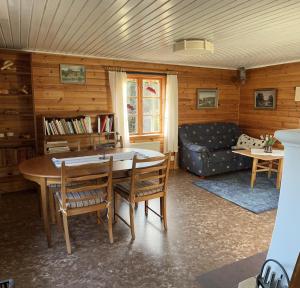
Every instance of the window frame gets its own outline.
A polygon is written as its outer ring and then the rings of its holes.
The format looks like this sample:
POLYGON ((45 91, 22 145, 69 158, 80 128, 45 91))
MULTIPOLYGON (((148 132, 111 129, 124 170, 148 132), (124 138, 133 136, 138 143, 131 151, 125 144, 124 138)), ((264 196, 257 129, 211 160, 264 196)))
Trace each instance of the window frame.
MULTIPOLYGON (((138 132, 129 134, 130 138, 138 137, 141 136, 145 136, 162 135, 163 131, 163 121, 164 117, 163 116, 165 97, 165 89, 166 77, 163 75, 138 74, 129 74, 127 77, 128 80, 133 79, 137 80, 137 131, 138 132), (143 111, 143 80, 158 80, 160 83, 160 116, 159 114, 160 124, 159 131, 151 132, 143 132, 143 120, 144 116, 143 111)), ((131 96, 126 96, 129 97, 131 96)))

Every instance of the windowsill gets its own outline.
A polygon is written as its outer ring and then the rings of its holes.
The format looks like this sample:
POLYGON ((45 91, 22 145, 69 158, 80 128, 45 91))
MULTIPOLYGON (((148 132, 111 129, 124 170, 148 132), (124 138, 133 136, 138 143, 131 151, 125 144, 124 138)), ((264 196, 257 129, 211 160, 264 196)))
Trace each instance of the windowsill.
POLYGON ((156 133, 154 134, 143 134, 139 135, 139 134, 130 135, 129 137, 130 139, 133 138, 131 139, 138 138, 149 138, 153 137, 158 138, 156 137, 161 137, 164 135, 160 133, 156 133))

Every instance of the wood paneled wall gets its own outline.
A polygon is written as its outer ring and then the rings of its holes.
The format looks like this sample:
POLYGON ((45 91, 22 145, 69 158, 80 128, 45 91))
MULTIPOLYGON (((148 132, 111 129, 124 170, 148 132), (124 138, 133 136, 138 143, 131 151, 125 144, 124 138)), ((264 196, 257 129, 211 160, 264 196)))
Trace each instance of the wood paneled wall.
POLYGON ((33 53, 32 58, 33 86, 35 101, 35 109, 37 114, 71 111, 90 111, 101 110, 106 112, 111 110, 111 98, 109 88, 108 76, 104 66, 121 67, 129 71, 146 71, 166 72, 171 71, 178 72, 179 88, 179 123, 191 123, 215 121, 238 121, 239 91, 239 87, 234 84, 234 79, 237 71, 221 69, 199 68, 183 66, 142 63, 126 61, 117 61, 101 59, 76 57, 57 55, 33 53), (87 78, 86 85, 64 84, 60 84, 59 68, 59 64, 81 64, 86 66, 87 74, 87 78), (196 110, 196 88, 219 88, 220 97, 219 102, 219 109, 196 110))
POLYGON ((295 102, 295 87, 300 85, 300 63, 292 63, 247 70, 247 77, 246 84, 241 86, 240 97, 240 105, 239 122, 241 127, 247 134, 258 137, 260 134, 273 133, 277 130, 283 129, 300 128, 300 102, 295 102), (275 110, 254 110, 254 91, 261 88, 277 88, 277 106, 275 110))
MULTIPOLYGON (((68 112, 81 112, 96 111, 111 112, 111 98, 107 71, 105 71, 105 66, 120 67, 127 71, 152 72, 177 72, 179 84, 179 123, 194 123, 216 121, 227 121, 238 122, 239 92, 239 87, 235 85, 234 81, 237 71, 221 69, 201 68, 184 66, 143 63, 127 61, 119 61, 82 57, 78 57, 37 53, 33 53, 32 58, 32 67, 35 110, 36 114, 58 114, 68 112), (66 84, 60 83, 59 64, 81 64, 86 66, 86 85, 66 84), (196 88, 219 88, 219 109, 196 110, 196 88)), ((161 136, 137 137, 132 137, 131 142, 159 141, 163 146, 163 137, 161 136)))
POLYGON ((34 53, 32 56, 32 69, 35 110, 37 114, 54 114, 64 112, 76 112, 97 111, 104 111, 106 112, 111 110, 111 102, 109 89, 109 85, 106 73, 104 69, 100 63, 90 58, 83 58, 59 56, 55 55, 38 54, 34 53), (60 80, 60 64, 81 64, 86 66, 86 85, 72 84, 62 84, 60 80))

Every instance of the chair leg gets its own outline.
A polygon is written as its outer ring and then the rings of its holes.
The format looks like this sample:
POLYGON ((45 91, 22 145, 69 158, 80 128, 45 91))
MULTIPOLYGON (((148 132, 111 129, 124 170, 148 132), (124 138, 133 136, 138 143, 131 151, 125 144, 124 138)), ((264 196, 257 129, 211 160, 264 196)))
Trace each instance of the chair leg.
MULTIPOLYGON (((163 218, 163 205, 164 205, 163 201, 163 197, 161 197, 159 198, 160 202, 160 214, 163 218)), ((163 220, 162 217, 161 220, 163 220)))
POLYGON ((61 212, 60 214, 59 207, 60 209, 59 203, 56 197, 55 198, 55 205, 56 217, 57 227, 60 232, 63 230, 62 227, 61 212))
POLYGON ((114 193, 113 202, 114 207, 113 208, 113 220, 115 224, 117 222, 117 218, 115 212, 116 214, 116 207, 117 193, 114 193))
POLYGON ((270 180, 271 176, 271 172, 272 173, 271 169, 273 168, 273 161, 271 161, 270 160, 269 165, 268 177, 270 180))
POLYGON ((164 229, 167 230, 167 219, 166 204, 166 197, 161 197, 164 199, 162 200, 163 206, 163 214, 162 212, 163 219, 164 229))
POLYGON ((146 200, 145 203, 145 215, 148 216, 148 200, 146 200))
POLYGON ((135 240, 135 229, 134 225, 135 227, 134 222, 134 209, 135 203, 129 203, 130 220, 130 226, 131 230, 132 240, 135 240))
POLYGON ((47 187, 49 196, 49 205, 50 211, 51 223, 54 224, 55 224, 55 209, 54 194, 52 190, 49 190, 49 187, 47 187))
POLYGON ((110 204, 108 207, 108 214, 107 212, 108 220, 108 228, 109 238, 111 245, 114 242, 113 237, 112 222, 113 222, 112 215, 112 208, 110 204))
POLYGON ((101 216, 101 211, 97 211, 96 214, 97 220, 97 224, 101 224, 100 218, 101 216))
POLYGON ((67 216, 64 212, 63 214, 63 220, 64 230, 65 238, 67 249, 68 254, 71 254, 71 246, 69 234, 68 223, 67 216))

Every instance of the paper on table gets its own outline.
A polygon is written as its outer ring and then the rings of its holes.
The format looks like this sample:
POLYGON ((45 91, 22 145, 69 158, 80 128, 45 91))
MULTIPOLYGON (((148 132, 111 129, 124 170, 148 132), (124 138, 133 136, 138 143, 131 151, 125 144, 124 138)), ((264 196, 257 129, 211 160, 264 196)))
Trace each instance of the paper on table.
POLYGON ((140 158, 147 158, 147 156, 138 152, 132 151, 128 152, 126 152, 111 154, 105 154, 105 159, 102 159, 103 155, 98 154, 96 155, 86 156, 63 158, 58 159, 53 157, 52 161, 57 168, 60 168, 63 161, 64 161, 66 166, 74 166, 87 164, 96 163, 102 163, 108 160, 111 156, 113 157, 113 161, 117 161, 132 160, 134 156, 135 155, 136 155, 140 158))
POLYGON ((251 150, 251 154, 257 155, 272 156, 284 156, 284 150, 277 149, 273 149, 272 153, 268 153, 264 152, 264 149, 256 149, 252 148, 251 150))

